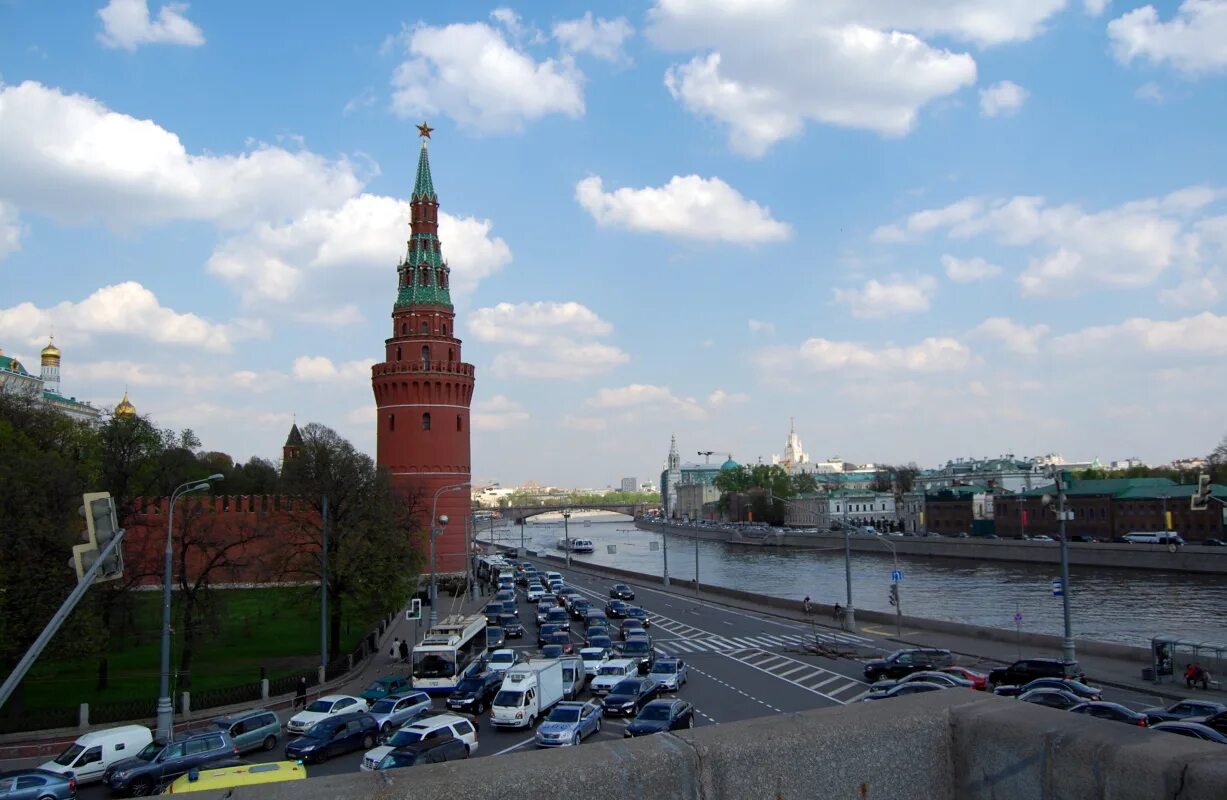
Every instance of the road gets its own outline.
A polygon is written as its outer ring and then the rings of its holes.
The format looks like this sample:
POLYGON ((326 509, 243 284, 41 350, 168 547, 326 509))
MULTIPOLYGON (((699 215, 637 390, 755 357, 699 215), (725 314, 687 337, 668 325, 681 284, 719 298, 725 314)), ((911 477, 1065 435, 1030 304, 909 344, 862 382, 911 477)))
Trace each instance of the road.
MULTIPOLYGON (((677 694, 697 708, 696 726, 724 723, 778 713, 793 712, 855 702, 869 690, 862 678, 862 661, 821 656, 805 649, 814 643, 867 657, 894 649, 890 643, 872 635, 857 635, 727 607, 704 599, 631 584, 636 593, 634 604, 644 607, 651 615, 653 644, 658 653, 680 657, 689 664, 689 681, 677 694)), ((473 757, 489 757, 533 748, 532 732, 496 729, 483 718, 479 733, 479 748, 473 757)), ((579 572, 561 570, 568 583, 601 607, 607 601, 610 580, 579 572)), ((356 752, 307 768, 312 776, 357 772, 362 753, 356 752)), ((519 590, 521 619, 527 623, 525 639, 511 641, 510 646, 535 654, 535 609, 519 590)), ((1104 698, 1138 708, 1154 705, 1153 699, 1121 690, 1109 690, 1104 698)), ((626 720, 607 717, 601 731, 584 742, 622 738, 626 720)), ((104 786, 92 785, 79 790, 81 800, 100 800, 110 795, 104 786)), ((249 755, 251 761, 267 761, 281 758, 281 744, 272 752, 249 755)), ((445 712, 442 698, 435 699, 435 708, 445 712)), ((32 763, 5 762, 6 769, 32 763)), ((356 685, 346 689, 355 693, 363 687, 356 685)), ((578 644, 577 630, 571 637, 578 644)))

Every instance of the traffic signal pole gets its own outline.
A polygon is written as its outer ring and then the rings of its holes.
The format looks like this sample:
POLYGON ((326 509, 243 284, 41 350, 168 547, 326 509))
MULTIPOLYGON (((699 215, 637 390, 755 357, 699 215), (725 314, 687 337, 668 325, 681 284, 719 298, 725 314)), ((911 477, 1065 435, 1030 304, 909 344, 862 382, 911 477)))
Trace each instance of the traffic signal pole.
POLYGON ((124 529, 118 529, 113 537, 100 552, 99 556, 88 569, 34 642, 30 647, 0 688, 0 708, 2 708, 31 667, 85 594, 95 581, 109 558, 119 547, 125 533, 124 529))

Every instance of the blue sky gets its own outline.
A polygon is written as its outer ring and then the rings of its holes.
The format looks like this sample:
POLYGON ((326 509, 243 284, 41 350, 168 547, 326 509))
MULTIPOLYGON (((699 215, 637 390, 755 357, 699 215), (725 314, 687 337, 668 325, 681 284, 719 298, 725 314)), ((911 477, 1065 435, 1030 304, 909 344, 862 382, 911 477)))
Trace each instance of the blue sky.
POLYGON ((56 4, 0 0, 0 348, 32 365, 52 328, 64 353, 64 391, 110 407, 124 394, 164 426, 195 428, 209 449, 276 458, 291 420, 325 422, 373 453, 374 413, 368 373, 386 335, 417 153, 416 122, 434 125, 431 156, 465 357, 478 368, 473 447, 475 480, 598 486, 657 475, 673 431, 686 458, 709 448, 748 462, 782 452, 791 416, 811 456, 933 465, 955 457, 1059 452, 1071 459, 1140 457, 1153 463, 1207 453, 1221 437, 1227 347, 1226 0, 1148 3, 1095 0, 852 2, 665 0, 592 4, 364 3, 348 7, 270 2, 56 4))

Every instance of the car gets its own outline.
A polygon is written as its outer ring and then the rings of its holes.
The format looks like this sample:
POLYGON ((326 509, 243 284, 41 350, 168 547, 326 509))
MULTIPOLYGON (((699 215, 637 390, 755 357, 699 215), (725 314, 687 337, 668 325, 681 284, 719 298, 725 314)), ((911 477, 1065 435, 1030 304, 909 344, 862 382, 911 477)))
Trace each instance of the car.
POLYGON ((193 769, 239 756, 237 746, 225 731, 212 729, 190 733, 173 742, 153 741, 135 756, 114 762, 106 769, 103 780, 114 796, 126 795, 143 796, 156 793, 161 787, 193 769))
POLYGON ((551 659, 562 658, 565 654, 562 645, 556 644, 550 644, 542 646, 541 650, 541 659, 551 659))
POLYGON ((965 539, 970 538, 969 532, 964 531, 960 531, 962 532, 955 533, 952 538, 965 539))
POLYGON ((556 604, 548 601, 542 601, 538 603, 536 614, 536 621, 539 626, 545 623, 547 619, 548 612, 556 608, 556 604))
POLYGON ((606 615, 611 619, 616 619, 625 618, 628 605, 623 601, 619 599, 611 599, 605 606, 604 610, 606 615))
POLYGON ((571 654, 573 651, 573 646, 569 634, 565 631, 560 630, 545 635, 542 639, 542 647, 553 645, 561 648, 563 654, 571 654))
POLYGON ((401 727, 381 746, 370 749, 364 754, 360 763, 360 770, 371 771, 378 769, 385 756, 397 749, 444 739, 455 739, 463 742, 469 755, 477 751, 478 745, 476 728, 471 719, 457 714, 440 714, 415 720, 401 727))
POLYGON ((547 637, 556 633, 568 633, 564 628, 556 623, 546 623, 538 628, 537 645, 539 648, 547 644, 547 637))
POLYGON ((370 713, 360 712, 330 717, 315 724, 305 734, 290 741, 285 747, 285 755, 287 760, 300 760, 304 763, 321 763, 329 758, 361 749, 369 749, 376 744, 379 734, 379 725, 370 713))
POLYGON ((495 624, 488 624, 486 629, 487 649, 497 649, 502 647, 506 642, 506 633, 503 628, 495 624))
POLYGON ((650 678, 628 677, 614 685, 604 697, 602 703, 606 715, 617 715, 628 716, 635 715, 648 703, 658 698, 661 692, 660 685, 650 678))
POLYGON ((231 763, 221 762, 205 770, 193 769, 166 786, 163 790, 162 795, 210 792, 215 794, 238 787, 278 783, 307 779, 306 769, 301 763, 290 761, 278 761, 258 763, 235 762, 231 763))
POLYGON ((1204 546, 1219 547, 1227 546, 1227 542, 1221 539, 1215 538, 1209 538, 1197 543, 1204 546))
POLYGON ((395 749, 387 753, 373 769, 377 770, 385 770, 467 759, 471 756, 464 742, 448 734, 432 740, 419 742, 395 749))
POLYGON ((559 625, 561 629, 569 631, 570 627, 570 618, 565 609, 558 607, 554 607, 546 616, 545 624, 559 625))
POLYGON ((587 599, 580 598, 571 603, 569 607, 569 613, 573 621, 582 622, 586 619, 587 612, 591 609, 591 604, 587 599))
POLYGON ((884 658, 868 661, 864 668, 864 674, 867 681, 873 683, 881 679, 898 679, 914 672, 938 670, 953 664, 953 654, 948 650, 928 648, 913 648, 894 651, 884 658))
POLYGON ((369 710, 367 702, 361 698, 339 694, 322 696, 308 705, 304 710, 293 716, 286 722, 286 733, 291 734, 299 734, 304 733, 316 723, 330 716, 346 713, 365 712, 369 710))
POLYGON ((565 585, 561 580, 548 582, 547 586, 549 593, 556 597, 563 589, 565 585))
POLYGON ((630 606, 627 610, 627 619, 639 620, 645 628, 651 628, 651 622, 649 614, 642 608, 635 606, 630 606))
POLYGON ((503 671, 488 671, 467 676, 457 683, 456 687, 445 701, 446 707, 451 710, 477 715, 484 713, 501 687, 503 679, 503 671))
POLYGON ((1070 713, 1080 714, 1097 718, 1120 722, 1140 727, 1147 727, 1149 723, 1148 717, 1143 713, 1137 712, 1117 703, 1101 701, 1091 701, 1081 703, 1069 709, 1070 713))
POLYGON ((602 634, 589 637, 586 643, 589 647, 601 648, 612 652, 614 648, 613 640, 607 635, 602 634))
POLYGON ((1063 689, 1053 688, 1037 688, 1026 692, 1018 697, 1020 701, 1062 710, 1068 710, 1082 703, 1083 699, 1071 692, 1063 689))
POLYGON ((377 678, 360 693, 359 697, 366 701, 368 705, 386 696, 400 693, 413 687, 410 680, 407 676, 393 675, 377 678))
POLYGON ((621 658, 635 660, 639 674, 645 674, 649 672, 656 658, 655 652, 650 642, 643 638, 629 638, 618 647, 618 653, 621 658))
POLYGON ((1034 535, 1029 537, 1031 541, 1052 542, 1056 541, 1052 537, 1042 534, 1034 535))
POLYGON ((995 689, 993 693, 1002 696, 1018 696, 1033 689, 1044 688, 1053 688, 1067 691, 1080 698, 1082 702, 1102 700, 1102 689, 1085 685, 1079 681, 1054 678, 1039 678, 1020 686, 1003 686, 995 689))
POLYGON ((505 612, 502 601, 493 601, 485 605, 483 612, 489 625, 497 625, 498 617, 505 612))
POLYGON ((910 674, 896 681, 888 680, 878 681, 870 686, 870 692, 885 692, 899 685, 918 682, 931 683, 942 688, 974 688, 974 684, 970 681, 959 676, 939 671, 923 671, 910 674))
POLYGON ((497 673, 501 676, 507 669, 521 662, 524 658, 518 651, 510 649, 501 649, 495 651, 488 656, 486 663, 486 667, 488 671, 497 673))
POLYGON ((682 659, 670 657, 657 658, 648 672, 648 676, 660 684, 662 691, 677 691, 688 680, 688 667, 682 659))
POLYGON ((527 599, 530 603, 535 602, 540 602, 547 594, 545 587, 538 583, 531 583, 526 588, 527 599))
POLYGON ((587 701, 564 701, 557 703, 546 718, 538 727, 535 737, 535 743, 539 747, 577 746, 587 736, 600 731, 604 713, 601 703, 595 699, 587 701))
POLYGON ((512 638, 519 639, 523 638, 525 634, 525 630, 523 626, 515 616, 507 614, 500 614, 498 621, 498 625, 504 632, 506 638, 512 638))
POLYGON ((668 731, 692 728, 694 724, 694 707, 682 699, 655 699, 646 704, 626 727, 623 737, 628 738, 668 731))
POLYGON ((933 691, 940 691, 948 688, 933 683, 921 682, 899 684, 884 692, 871 692, 862 698, 861 702, 868 702, 933 691))
POLYGON ((585 630, 584 638, 586 642, 590 641, 593 636, 609 636, 609 628, 604 624, 595 624, 590 626, 585 630))
POLYGON ((1084 676, 1078 662, 1054 658, 1028 658, 1017 660, 1008 667, 993 669, 988 675, 988 684, 995 688, 999 686, 1026 684, 1038 678, 1056 678, 1082 681, 1084 676))
POLYGON ((1185 699, 1166 707, 1156 707, 1143 709, 1142 713, 1146 714, 1152 725, 1161 722, 1183 720, 1192 717, 1202 717, 1219 714, 1227 710, 1227 706, 1212 701, 1189 700, 1185 699))
POLYGON ((77 796, 76 791, 77 781, 72 773, 66 775, 44 769, 32 768, 0 772, 0 797, 18 800, 76 800, 77 796))
POLYGON ((281 723, 274 712, 261 708, 257 708, 224 716, 211 721, 211 725, 226 732, 242 754, 259 748, 269 752, 276 747, 281 735, 281 723))
POLYGON ((1188 737, 1221 744, 1227 744, 1227 736, 1214 729, 1202 724, 1188 721, 1167 721, 1152 725, 1151 730, 1161 731, 1178 734, 1188 737))
POLYGON ((637 637, 647 638, 646 626, 639 620, 628 617, 622 621, 619 627, 620 638, 624 640, 637 637))
POLYGON ((954 665, 937 670, 961 677, 972 682, 974 688, 981 691, 986 690, 987 684, 987 674, 980 672, 958 665, 954 665))
POLYGON ((1101 541, 1094 536, 1086 535, 1076 535, 1072 537, 1070 541, 1088 543, 1097 543, 1101 541))
POLYGON ((635 594, 633 590, 629 585, 623 583, 619 583, 612 586, 609 590, 608 596, 611 598, 630 601, 635 599, 635 594))
POLYGON ((565 609, 570 613, 572 607, 575 602, 583 600, 582 595, 574 588, 568 587, 561 594, 560 599, 565 609))
POLYGON ((609 660, 609 651, 603 648, 591 647, 584 647, 578 652, 583 661, 586 678, 590 680, 594 677, 601 666, 609 660))
POLYGON ((600 667, 590 685, 592 693, 599 696, 609 692, 614 686, 623 680, 637 675, 637 665, 632 660, 619 658, 610 660, 600 667))
POLYGON ((432 709, 432 701, 429 695, 419 690, 385 697, 373 703, 369 711, 378 724, 381 736, 385 737, 398 727, 432 709))
POLYGON ((1219 712, 1221 713, 1200 717, 1187 717, 1183 721, 1196 722, 1205 725, 1227 735, 1227 712, 1219 712))

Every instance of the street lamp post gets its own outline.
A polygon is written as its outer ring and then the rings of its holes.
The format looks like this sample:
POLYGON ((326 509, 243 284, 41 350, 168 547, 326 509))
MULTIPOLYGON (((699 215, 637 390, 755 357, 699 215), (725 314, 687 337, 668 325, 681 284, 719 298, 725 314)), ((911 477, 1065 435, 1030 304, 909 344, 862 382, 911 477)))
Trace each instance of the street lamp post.
POLYGON ((437 606, 436 538, 448 524, 449 520, 446 515, 442 516, 437 516, 437 505, 439 497, 442 493, 461 490, 470 485, 468 482, 441 487, 434 493, 430 525, 430 568, 431 572, 430 593, 430 628, 433 629, 437 624, 438 619, 437 606))
POLYGON ((571 554, 569 536, 569 519, 571 516, 571 510, 565 509, 561 512, 564 520, 564 530, 565 562, 568 569, 571 567, 571 554))
POLYGON ((1065 488, 1063 473, 1058 469, 1055 473, 1055 481, 1058 494, 1058 508, 1062 595, 1063 607, 1063 630, 1062 653, 1065 661, 1075 661, 1075 645, 1072 632, 1070 598, 1070 587, 1068 545, 1066 522, 1071 512, 1067 511, 1065 488))
POLYGON ((161 652, 159 696, 156 709, 156 737, 163 741, 171 741, 173 737, 173 705, 170 695, 170 639, 171 617, 171 589, 173 578, 173 521, 175 504, 178 498, 184 494, 210 488, 210 482, 224 480, 224 475, 219 473, 202 480, 188 481, 175 488, 172 492, 169 506, 167 536, 164 554, 163 595, 163 619, 161 635, 161 652))

